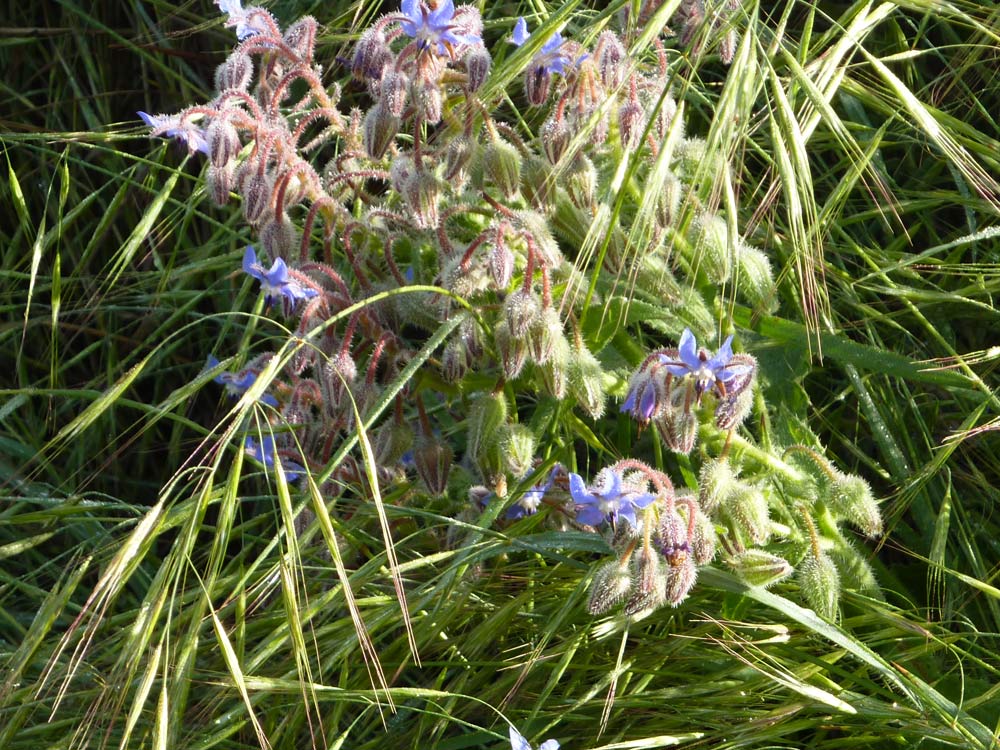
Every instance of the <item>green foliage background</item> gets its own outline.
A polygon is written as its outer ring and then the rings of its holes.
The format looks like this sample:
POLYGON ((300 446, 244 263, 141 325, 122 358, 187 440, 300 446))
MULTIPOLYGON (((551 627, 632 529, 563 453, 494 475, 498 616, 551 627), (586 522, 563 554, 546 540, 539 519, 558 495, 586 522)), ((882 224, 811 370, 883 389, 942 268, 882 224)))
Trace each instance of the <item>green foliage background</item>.
MULTIPOLYGON (((146 137, 133 112, 171 112, 209 95, 212 71, 232 43, 209 2, 9 3, 0 30, 0 140, 6 175, 0 186, 0 748, 155 747, 504 747, 507 717, 533 742, 556 736, 565 748, 993 747, 1000 721, 997 483, 1000 248, 998 241, 998 10, 979 3, 746 3, 739 17, 745 43, 729 69, 710 50, 695 59, 677 94, 687 105, 688 127, 733 166, 737 218, 781 272, 778 316, 731 305, 728 312, 773 379, 774 421, 818 436, 841 466, 866 476, 883 502, 888 532, 871 554, 885 599, 846 594, 840 623, 829 625, 794 603, 794 582, 771 592, 747 591, 722 569, 708 572, 685 605, 631 624, 620 616, 593 618, 584 609, 588 576, 603 543, 584 534, 553 532, 534 520, 503 529, 488 517, 456 522, 446 506, 404 504, 402 487, 383 495, 413 630, 404 626, 373 504, 354 501, 330 509, 315 492, 274 495, 263 482, 241 482, 242 453, 228 445, 226 407, 198 376, 207 352, 236 349, 249 325, 266 331, 267 321, 248 314, 256 295, 236 272, 248 234, 235 212, 210 206, 199 179, 201 163, 146 137), (292 530, 298 507, 308 504, 320 517, 302 537, 292 530), (351 557, 328 556, 343 539, 351 557)), ((366 3, 272 2, 282 23, 311 12, 324 24, 320 46, 331 67, 376 11, 366 3)), ((610 456, 633 450, 634 427, 612 419, 600 436, 577 419, 553 433, 553 452, 581 440, 610 456)), ((639 291, 634 314, 611 333, 646 348, 674 340, 660 331, 675 324, 639 291)), ((485 3, 486 35, 499 41, 519 14, 544 10, 545 3, 485 3)), ((607 12, 582 2, 571 9, 568 32, 582 32, 607 12)), ((517 70, 500 58, 494 76, 511 80, 509 107, 523 109, 517 70)))

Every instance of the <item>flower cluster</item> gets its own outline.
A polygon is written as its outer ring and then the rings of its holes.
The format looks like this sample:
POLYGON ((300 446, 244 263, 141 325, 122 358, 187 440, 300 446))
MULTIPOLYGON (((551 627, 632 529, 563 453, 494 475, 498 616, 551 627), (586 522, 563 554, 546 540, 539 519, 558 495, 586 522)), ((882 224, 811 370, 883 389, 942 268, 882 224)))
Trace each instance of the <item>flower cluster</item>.
POLYGON ((629 414, 643 426, 652 422, 670 448, 681 453, 690 453, 696 441, 699 423, 697 410, 706 394, 711 394, 716 402, 714 420, 719 429, 730 430, 742 423, 750 411, 753 384, 757 367, 755 359, 749 354, 732 354, 732 335, 726 339, 715 355, 697 346, 696 339, 688 328, 681 335, 679 347, 659 350, 649 355, 631 377, 628 392, 620 410, 629 414))

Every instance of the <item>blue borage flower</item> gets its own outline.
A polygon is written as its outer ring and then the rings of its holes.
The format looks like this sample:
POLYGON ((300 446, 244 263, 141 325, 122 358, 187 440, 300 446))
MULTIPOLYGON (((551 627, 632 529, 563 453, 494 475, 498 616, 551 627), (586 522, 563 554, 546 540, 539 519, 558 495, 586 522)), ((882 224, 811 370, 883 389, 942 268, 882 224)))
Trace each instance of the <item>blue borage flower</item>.
POLYGON ((147 126, 151 128, 150 137, 162 136, 172 138, 176 138, 187 146, 190 153, 199 152, 207 155, 209 151, 209 145, 205 135, 205 131, 189 118, 185 118, 180 115, 151 115, 142 111, 137 111, 138 115, 147 126))
MULTIPOLYGON (((269 435, 262 438, 261 443, 257 444, 252 437, 247 437, 245 443, 245 450, 251 457, 260 462, 268 469, 274 469, 276 458, 274 437, 269 435)), ((280 464, 287 482, 294 482, 306 473, 305 467, 290 460, 282 459, 280 464)))
POLYGON ((630 414, 638 421, 643 424, 647 423, 655 416, 661 401, 661 395, 655 381, 647 370, 640 370, 632 379, 626 398, 620 408, 620 412, 630 414))
POLYGON ((460 45, 471 45, 481 43, 481 38, 475 35, 455 33, 458 25, 453 22, 455 11, 453 0, 439 0, 435 8, 430 7, 428 3, 420 0, 402 0, 401 12, 406 18, 400 21, 400 27, 404 34, 414 39, 421 50, 431 49, 441 56, 453 54, 456 47, 460 45))
POLYGON ((710 358, 707 350, 698 348, 695 338, 690 329, 685 328, 680 340, 677 360, 662 355, 661 361, 672 375, 680 378, 690 375, 694 377, 696 391, 699 398, 705 391, 715 388, 724 396, 726 392, 726 384, 737 377, 752 372, 753 366, 746 364, 729 364, 733 357, 732 344, 733 335, 728 336, 715 355, 710 358))
POLYGON ((301 283, 292 277, 284 260, 280 258, 276 259, 269 270, 265 270, 259 262, 253 246, 247 246, 244 256, 242 267, 245 272, 260 281, 262 290, 265 294, 265 304, 269 306, 282 297, 286 310, 293 310, 299 301, 311 299, 319 294, 317 290, 305 288, 301 283))
MULTIPOLYGON (((233 398, 240 396, 252 387, 259 374, 250 369, 245 369, 237 373, 223 371, 213 378, 214 382, 224 385, 228 395, 233 398)), ((278 407, 279 403, 275 397, 266 393, 259 398, 261 402, 273 407, 278 407)), ((220 360, 210 353, 206 362, 206 370, 212 370, 220 364, 220 360)))
POLYGON ((556 479, 564 470, 561 464, 556 464, 549 473, 544 483, 533 486, 523 492, 521 496, 505 513, 505 518, 509 520, 515 520, 537 513, 545 495, 552 489, 556 479))
POLYGON ((228 17, 225 23, 226 28, 235 26, 235 31, 237 38, 241 42, 253 36, 267 32, 267 28, 263 25, 260 14, 254 12, 258 8, 243 9, 241 0, 215 0, 215 3, 228 17))
MULTIPOLYGON (((551 35, 532 59, 531 67, 535 75, 556 73, 564 74, 565 66, 572 61, 562 50, 564 39, 558 31, 551 35)), ((525 19, 521 16, 515 25, 511 40, 514 45, 519 47, 525 44, 531 36, 528 32, 525 19)))
MULTIPOLYGON (((509 729, 509 736, 512 750, 532 750, 530 743, 523 737, 512 724, 509 729)), ((560 743, 556 740, 550 739, 545 741, 539 746, 538 750, 558 750, 560 743)))
POLYGON ((624 519, 634 528, 638 528, 636 510, 645 508, 655 501, 656 495, 648 493, 642 493, 624 484, 621 473, 611 468, 604 468, 599 473, 590 488, 586 487, 582 477, 574 473, 569 474, 570 493, 576 505, 576 518, 579 523, 595 527, 608 519, 614 526, 620 517, 624 519))

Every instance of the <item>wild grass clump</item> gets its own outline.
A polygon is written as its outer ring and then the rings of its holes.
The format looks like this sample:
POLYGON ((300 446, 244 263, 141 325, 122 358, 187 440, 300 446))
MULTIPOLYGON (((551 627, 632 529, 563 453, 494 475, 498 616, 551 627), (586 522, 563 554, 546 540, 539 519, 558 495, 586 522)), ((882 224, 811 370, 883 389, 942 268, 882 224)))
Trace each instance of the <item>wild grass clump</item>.
POLYGON ((59 17, 16 16, 0 60, 12 74, 2 86, 9 221, 2 232, 8 375, 1 411, 0 747, 506 747, 993 747, 1000 718, 996 697, 995 487, 997 230, 995 91, 974 84, 997 50, 984 9, 854 4, 833 17, 815 6, 680 2, 461 5, 415 0, 396 5, 276 3, 264 8, 222 0, 216 6, 60 6, 59 17))

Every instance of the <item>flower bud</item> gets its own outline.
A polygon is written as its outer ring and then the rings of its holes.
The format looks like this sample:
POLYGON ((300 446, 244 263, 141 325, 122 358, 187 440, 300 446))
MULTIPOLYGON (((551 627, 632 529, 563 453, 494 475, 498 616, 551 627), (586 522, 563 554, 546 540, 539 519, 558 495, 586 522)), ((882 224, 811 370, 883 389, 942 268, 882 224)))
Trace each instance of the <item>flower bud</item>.
POLYGON ((235 52, 215 70, 215 88, 220 92, 229 90, 246 91, 249 85, 253 71, 253 64, 248 54, 235 52))
POLYGON ((390 67, 385 70, 380 82, 380 101, 384 106, 386 111, 396 118, 401 118, 405 110, 408 97, 410 80, 405 72, 390 67))
POLYGON ((206 188, 214 203, 219 206, 223 206, 227 204, 230 198, 230 192, 233 186, 233 182, 234 168, 232 164, 228 164, 223 167, 219 168, 209 165, 206 175, 206 188))
POLYGON ((809 554, 799 566, 797 577, 801 591, 806 600, 819 616, 831 622, 836 620, 838 609, 840 586, 840 576, 834 563, 824 552, 817 557, 809 554))
POLYGON ((692 223, 689 238, 696 255, 693 261, 708 274, 710 279, 718 284, 729 280, 731 263, 731 249, 729 243, 729 233, 726 220, 719 215, 703 212, 697 216, 692 223))
POLYGON ((556 195, 556 184, 551 168, 546 160, 532 156, 525 160, 522 165, 522 192, 526 201, 536 210, 547 212, 554 208, 556 195))
POLYGON ((552 269, 558 268, 563 262, 563 256, 544 216, 536 211, 528 210, 520 210, 515 212, 516 220, 522 230, 531 235, 541 260, 547 268, 552 269))
POLYGON ((308 65, 312 62, 317 26, 317 21, 311 16, 304 16, 288 27, 283 36, 284 43, 295 52, 300 61, 308 65))
POLYGON ((557 311, 554 307, 550 306, 543 309, 540 316, 536 318, 527 333, 527 341, 529 352, 533 361, 538 364, 543 364, 548 361, 553 354, 558 342, 566 343, 562 328, 562 322, 557 311))
POLYGON ((741 579, 749 585, 766 588, 788 577, 794 570, 791 564, 784 558, 759 549, 749 549, 731 556, 726 562, 741 579))
POLYGON ((271 214, 270 205, 273 189, 273 184, 270 174, 254 174, 248 178, 243 195, 243 211, 245 219, 252 225, 257 225, 271 214))
POLYGON ((730 65, 733 61, 738 40, 738 36, 734 28, 729 28, 720 42, 720 57, 723 64, 730 65))
POLYGON ((624 81, 627 72, 625 64, 627 59, 626 51, 621 41, 614 32, 607 30, 599 35, 595 46, 596 54, 596 65, 601 80, 605 88, 613 91, 620 87, 624 81))
POLYGON ((227 164, 238 155, 242 147, 237 131, 230 121, 225 116, 219 116, 214 118, 205 131, 208 144, 210 160, 213 166, 221 168, 227 164))
POLYGON ((528 348, 525 340, 512 334, 506 321, 502 321, 496 325, 494 333, 495 344, 499 355, 506 380, 513 380, 520 374, 527 360, 528 348))
POLYGON ((696 413, 691 409, 680 408, 670 411, 666 417, 654 422, 661 437, 671 450, 686 455, 690 453, 696 443, 699 423, 696 413))
POLYGON ((373 106, 365 116, 363 128, 363 142, 366 151, 371 158, 377 160, 382 158, 392 143, 400 127, 400 119, 392 115, 381 101, 373 106))
POLYGON ((498 441, 506 466, 506 471, 516 476, 521 476, 527 473, 532 467, 537 447, 537 441, 533 432, 525 424, 508 424, 503 431, 498 441))
POLYGON ((504 242, 499 242, 490 249, 488 257, 488 265, 490 274, 498 290, 506 290, 512 278, 515 260, 513 254, 504 242))
POLYGON ((688 521, 680 513, 677 508, 673 507, 663 512, 660 516, 655 535, 655 539, 660 552, 666 559, 671 566, 679 566, 685 561, 691 551, 688 533, 688 521))
POLYGON ((381 466, 395 465, 412 446, 414 441, 414 435, 412 429, 407 425, 390 421, 383 424, 377 429, 373 442, 373 447, 376 463, 381 466))
POLYGON ((441 88, 435 83, 431 81, 421 81, 411 86, 411 98, 417 114, 422 121, 432 125, 440 122, 443 110, 443 99, 441 88))
POLYGON ((551 116, 543 123, 539 135, 543 151, 550 164, 554 166, 558 164, 566 152, 572 138, 572 134, 564 117, 551 116))
POLYGON ((470 405, 467 421, 467 453, 475 460, 484 455, 487 449, 498 442, 502 427, 507 423, 508 415, 508 407, 505 395, 501 392, 482 394, 470 405))
POLYGON ((762 545, 766 543, 770 536, 770 521, 767 500, 759 488, 745 484, 741 482, 736 482, 732 491, 729 495, 722 510, 725 515, 732 523, 736 532, 741 535, 749 538, 753 544, 762 545))
POLYGON ((484 45, 478 44, 471 47, 465 55, 464 60, 467 76, 467 81, 466 85, 470 93, 478 91, 485 81, 489 73, 492 63, 491 57, 484 45))
POLYGON ((512 334, 517 337, 523 337, 527 335, 529 329, 536 324, 542 313, 542 301, 534 291, 527 291, 522 288, 510 294, 504 302, 504 312, 507 323, 512 334))
POLYGON ((763 312, 771 313, 777 309, 778 299, 771 266, 767 257, 760 249, 751 246, 740 240, 737 244, 736 262, 738 290, 749 303, 763 312))
POLYGON ((570 393, 584 411, 597 421, 604 414, 606 401, 603 378, 604 373, 602 365, 591 351, 581 342, 570 353, 567 369, 568 384, 570 393))
POLYGON ((695 584, 697 576, 697 569, 692 558, 690 556, 676 566, 668 565, 664 595, 665 601, 672 606, 676 607, 684 601, 695 584))
POLYGON ((530 105, 535 106, 540 106, 545 103, 548 98, 550 89, 552 76, 545 65, 530 65, 525 71, 524 87, 526 96, 530 105))
POLYGON ((440 441, 433 436, 422 435, 417 441, 414 450, 414 463, 418 475, 430 493, 435 496, 443 495, 445 491, 453 457, 453 451, 449 445, 440 441))
POLYGON ((622 148, 626 151, 632 151, 640 146, 644 130, 644 122, 645 112, 637 100, 630 99, 620 106, 618 112, 618 120, 619 132, 622 148))
POLYGON ((699 477, 699 505, 705 513, 712 515, 724 503, 736 487, 736 478, 726 457, 715 460, 706 461, 703 465, 699 477))
POLYGON ((596 168, 592 161, 586 156, 579 154, 574 159, 570 167, 564 175, 564 184, 572 204, 583 210, 590 210, 595 206, 598 177, 596 168))
POLYGON ((674 121, 678 108, 675 100, 669 93, 661 100, 657 97, 652 99, 652 104, 656 108, 651 114, 653 118, 653 132, 658 142, 665 141, 672 127, 678 131, 677 135, 684 144, 684 120, 680 118, 674 126, 674 121))
POLYGON ((370 27, 361 35, 356 44, 351 64, 352 73, 358 78, 379 81, 386 66, 390 64, 392 53, 388 46, 383 32, 377 27, 370 27))
POLYGON ((715 558, 718 540, 714 524, 707 515, 698 509, 695 516, 695 523, 690 539, 691 553, 696 565, 704 565, 709 563, 715 558))
POLYGON ((483 149, 481 157, 485 176, 488 182, 496 187, 505 198, 511 199, 516 196, 519 190, 520 180, 521 156, 517 149, 509 143, 501 139, 495 139, 483 149))
POLYGON ((868 484, 859 476, 846 474, 835 470, 833 478, 825 488, 823 497, 836 515, 847 520, 861 530, 869 537, 879 536, 883 530, 883 522, 880 510, 868 484))
POLYGON ((477 143, 473 140, 463 135, 450 140, 445 150, 444 157, 444 178, 453 184, 464 183, 467 179, 468 167, 472 158, 476 154, 477 143))
POLYGON ((591 584, 587 609, 593 615, 603 614, 624 601, 632 587, 632 580, 628 563, 624 564, 617 560, 612 560, 602 564, 595 570, 593 580, 591 584))
POLYGON ((279 219, 272 218, 266 222, 260 234, 260 240, 261 244, 271 258, 287 258, 299 249, 299 240, 296 229, 286 213, 279 219))
POLYGON ((323 375, 319 379, 327 407, 332 410, 338 407, 345 393, 357 379, 357 365, 350 353, 339 348, 324 364, 322 369, 323 375))
POLYGON ((635 581, 631 596, 624 607, 624 613, 631 617, 651 612, 663 604, 667 585, 667 573, 664 569, 659 556, 650 547, 640 547, 639 551, 632 557, 633 577, 635 581))
POLYGON ((546 391, 555 398, 561 400, 565 397, 568 384, 568 364, 571 348, 565 337, 560 334, 555 340, 549 356, 545 362, 541 364, 539 369, 546 391))
POLYGON ((753 403, 753 392, 751 388, 745 388, 728 393, 725 398, 720 398, 715 410, 715 421, 719 429, 726 430, 731 429, 741 424, 750 413, 753 403))
POLYGON ((465 375, 469 368, 469 361, 467 349, 464 342, 458 337, 448 342, 443 351, 441 361, 442 374, 445 380, 450 383, 456 383, 465 375))
POLYGON ((656 219, 660 227, 664 229, 672 227, 677 219, 681 204, 684 188, 681 182, 673 172, 668 170, 656 195, 656 219))

